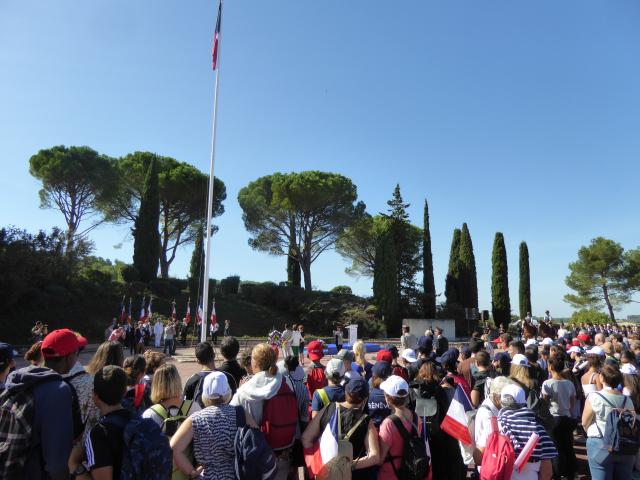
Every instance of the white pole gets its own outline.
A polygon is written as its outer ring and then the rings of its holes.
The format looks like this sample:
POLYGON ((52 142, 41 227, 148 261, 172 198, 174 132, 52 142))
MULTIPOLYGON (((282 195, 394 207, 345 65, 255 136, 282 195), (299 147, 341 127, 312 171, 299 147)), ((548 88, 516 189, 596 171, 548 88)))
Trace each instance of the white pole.
MULTIPOLYGON (((217 118, 220 78, 221 52, 221 37, 222 23, 220 20, 220 28, 218 34, 215 89, 212 125, 212 135, 210 161, 210 169, 207 206, 205 260, 203 286, 202 308, 203 314, 201 329, 201 342, 206 341, 207 335, 208 311, 209 277, 210 251, 211 243, 211 222, 213 205, 214 183, 215 150, 217 126, 217 118)), ((220 0, 220 16, 222 16, 222 0, 220 0)))

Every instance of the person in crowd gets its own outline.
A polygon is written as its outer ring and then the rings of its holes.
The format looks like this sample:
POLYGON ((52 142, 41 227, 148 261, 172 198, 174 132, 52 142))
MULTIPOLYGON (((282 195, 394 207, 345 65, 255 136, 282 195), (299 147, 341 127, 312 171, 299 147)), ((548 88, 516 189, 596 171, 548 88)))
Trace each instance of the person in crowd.
POLYGON ((576 391, 573 381, 563 378, 564 362, 563 353, 550 356, 549 367, 550 379, 544 381, 542 385, 542 398, 550 403, 549 408, 554 420, 553 427, 550 433, 558 452, 558 456, 553 460, 553 468, 554 478, 559 478, 563 476, 567 478, 574 478, 577 466, 573 443, 573 432, 576 426, 573 414, 573 410, 576 400, 576 391))
POLYGON ((290 343, 293 357, 294 355, 299 359, 300 353, 300 347, 301 337, 299 329, 297 324, 293 324, 292 329, 292 333, 290 343))
POLYGON ((207 342, 200 342, 195 348, 195 353, 196 359, 201 369, 200 371, 192 375, 186 382, 184 387, 183 398, 186 400, 193 401, 191 412, 198 410, 197 405, 204 409, 204 403, 198 392, 201 392, 204 379, 210 373, 215 370, 215 352, 212 346, 207 342))
POLYGON ((582 416, 582 425, 586 427, 587 435, 587 453, 590 472, 592 480, 602 480, 614 478, 630 479, 635 459, 635 455, 610 454, 602 438, 605 428, 606 418, 611 411, 616 408, 635 410, 636 407, 630 397, 622 394, 617 388, 623 381, 622 374, 616 366, 610 365, 604 365, 601 369, 599 375, 603 390, 588 394, 582 416))
POLYGON ((322 343, 318 340, 314 340, 308 343, 307 354, 312 363, 306 370, 307 381, 307 385, 311 398, 316 390, 327 386, 327 381, 325 373, 325 367, 322 365, 321 361, 324 355, 324 348, 322 343))
POLYGON ((305 336, 304 329, 304 325, 300 324, 298 326, 298 331, 300 335, 300 364, 304 369, 305 358, 304 353, 305 341, 304 334, 305 336))
POLYGON ((410 333, 410 327, 407 325, 402 325, 402 335, 400 339, 401 346, 402 350, 409 349, 416 350, 418 346, 417 338, 414 334, 410 333))
POLYGON ((435 352, 437 356, 442 356, 449 348, 449 343, 447 338, 443 336, 443 331, 441 327, 436 327, 434 331, 435 339, 435 352))
MULTIPOLYGON (((181 344, 184 348, 186 346, 186 342, 188 333, 188 324, 184 318, 182 322, 178 322, 179 326, 179 333, 181 344)), ((214 324, 217 325, 217 323, 214 324)))
POLYGON ((392 373, 394 375, 396 375, 408 380, 408 372, 406 368, 398 362, 400 357, 399 352, 396 346, 392 345, 386 349, 390 352, 392 360, 391 359, 392 373))
POLYGON ((344 387, 348 381, 356 375, 357 375, 353 369, 352 365, 355 359, 354 353, 350 350, 342 349, 333 357, 336 359, 342 360, 344 365, 344 370, 343 379, 341 385, 344 387))
POLYGON ((621 367, 625 365, 625 364, 629 364, 635 367, 637 367, 637 360, 635 354, 631 351, 627 349, 626 349, 622 351, 620 355, 620 359, 621 367))
POLYGON ((48 333, 48 325, 44 324, 40 321, 36 321, 35 326, 31 329, 32 336, 34 343, 41 342, 45 338, 48 333))
POLYGON ((512 358, 516 355, 519 354, 524 355, 525 353, 525 346, 523 342, 519 340, 512 340, 509 344, 509 346, 508 350, 509 354, 512 358))
POLYGON ((162 336, 164 331, 164 327, 162 322, 158 316, 154 325, 154 344, 155 348, 160 348, 162 339, 162 336))
POLYGON ((455 387, 460 385, 464 391, 468 398, 471 396, 471 389, 470 385, 466 380, 464 376, 458 373, 458 366, 459 350, 456 348, 449 348, 440 358, 440 363, 445 375, 444 380, 450 384, 453 388, 446 393, 455 394, 455 387))
POLYGON ((211 322, 210 329, 212 342, 214 346, 217 345, 218 337, 218 333, 220 326, 218 322, 217 321, 212 323, 211 322))
POLYGON ((132 355, 135 353, 136 348, 135 331, 135 327, 132 319, 130 315, 127 320, 127 324, 124 326, 125 334, 125 344, 129 349, 129 354, 132 355))
POLYGON ((285 328, 282 333, 281 338, 283 349, 283 359, 292 354, 291 343, 292 334, 293 334, 292 326, 290 323, 286 323, 285 328))
POLYGON ((143 355, 146 363, 145 374, 142 380, 145 386, 151 387, 154 373, 159 367, 165 363, 166 357, 162 353, 153 351, 148 349, 143 355))
POLYGON ((482 462, 483 453, 486 446, 488 436, 493 431, 491 423, 491 419, 498 416, 499 411, 501 407, 500 398, 501 393, 504 387, 512 382, 507 376, 499 376, 492 380, 486 397, 479 406, 476 414, 474 426, 474 437, 475 449, 473 454, 475 465, 480 466, 482 462))
MULTIPOLYGON (((12 448, 21 448, 20 438, 13 435, 14 430, 13 416, 3 416, 0 425, 0 445, 3 445, 3 454, 7 460, 4 465, 0 465, 0 478, 10 478, 67 480, 69 476, 68 461, 74 438, 74 427, 72 413, 72 389, 64 380, 62 376, 68 373, 76 363, 80 346, 79 340, 75 333, 67 329, 58 329, 48 334, 42 342, 42 351, 45 361, 45 367, 33 366, 33 365, 16 370, 8 375, 3 394, 5 400, 15 396, 17 401, 32 401, 34 410, 31 422, 32 434, 25 440, 28 444, 26 459, 16 451, 12 457, 12 448), (16 397, 24 393, 21 400, 16 397)), ((13 408, 19 408, 20 403, 13 408)))
POLYGON ((602 347, 604 345, 605 341, 605 335, 602 333, 596 333, 593 338, 593 345, 602 347))
POLYGON ((111 341, 120 342, 124 341, 126 334, 124 327, 116 325, 111 331, 109 335, 105 340, 107 341, 111 341))
POLYGON ((333 358, 328 363, 325 369, 325 373, 328 383, 326 387, 316 389, 312 396, 311 408, 312 412, 312 418, 316 416, 318 412, 328 405, 332 402, 343 402, 345 397, 344 388, 341 384, 345 371, 345 366, 343 361, 337 358, 333 358))
POLYGON ((378 361, 373 366, 370 392, 367 402, 367 410, 377 430, 379 428, 383 420, 391 414, 391 410, 385 398, 385 394, 380 385, 392 375, 392 369, 391 364, 385 361, 378 361))
POLYGON ((122 345, 118 342, 104 342, 97 348, 96 352, 85 368, 88 373, 93 376, 104 367, 108 365, 114 365, 122 367, 124 360, 124 354, 122 345))
POLYGON ((355 377, 345 386, 345 402, 332 402, 316 416, 312 420, 302 436, 302 444, 305 449, 310 449, 318 440, 338 407, 340 412, 339 418, 342 432, 349 432, 353 427, 355 430, 348 439, 353 448, 352 480, 368 480, 373 473, 371 467, 377 467, 381 461, 379 446, 378 435, 372 421, 363 411, 366 400, 369 395, 369 387, 367 381, 361 377, 355 377))
POLYGON ((355 357, 355 361, 352 365, 353 370, 359 374, 364 377, 367 382, 370 380, 372 373, 372 369, 373 365, 366 360, 366 348, 364 343, 362 340, 358 340, 353 346, 353 349, 355 357))
POLYGON ((521 452, 533 433, 538 435, 538 441, 527 463, 522 471, 514 470, 511 480, 550 479, 552 475, 552 468, 551 461, 558 456, 555 445, 533 412, 527 406, 526 394, 523 388, 516 384, 508 384, 501 390, 501 409, 498 415, 498 422, 501 432, 509 437, 515 452, 516 458, 521 452))
POLYGON ((230 336, 231 336, 230 327, 230 320, 226 319, 225 322, 224 326, 224 330, 223 334, 225 337, 230 336))
POLYGON ((471 357, 462 361, 458 366, 458 373, 463 376, 467 384, 471 387, 473 386, 472 364, 473 365, 476 363, 475 358, 478 352, 484 350, 484 343, 481 339, 477 338, 472 338, 469 343, 469 348, 471 352, 471 357))
MULTIPOLYGON (((381 466, 376 477, 380 480, 400 478, 401 461, 405 447, 403 436, 391 417, 387 417, 382 422, 379 429, 381 466)), ((405 379, 396 375, 392 375, 380 384, 379 388, 383 391, 386 403, 390 408, 392 413, 402 422, 402 426, 409 435, 422 435, 422 423, 418 421, 416 414, 408 408, 409 387, 405 379)), ((425 480, 428 476, 421 479, 415 480, 425 480)))
MULTIPOLYGON (((288 379, 280 374, 276 365, 276 358, 275 353, 267 343, 261 343, 254 347, 251 354, 251 363, 254 374, 249 380, 240 386, 231 401, 231 405, 240 406, 253 418, 258 425, 263 425, 263 410, 265 402, 279 394, 280 389, 284 388, 293 392, 295 388, 288 379)), ((286 479, 290 468, 290 449, 279 452, 277 461, 278 467, 277 480, 286 479)))
POLYGON ((4 391, 5 385, 6 380, 9 374, 15 367, 15 362, 14 357, 16 353, 12 345, 8 344, 9 343, 0 342, 0 393, 4 391))
POLYGON ((524 354, 528 361, 529 371, 529 375, 533 382, 534 388, 539 394, 542 383, 549 378, 548 367, 547 362, 544 362, 544 366, 539 363, 539 351, 537 345, 530 345, 525 348, 525 354, 524 354))
POLYGON ((39 342, 34 343, 24 355, 24 359, 29 362, 33 366, 44 366, 44 358, 41 349, 42 341, 37 341, 39 342))
POLYGON ((239 355, 239 359, 238 363, 247 373, 241 380, 239 386, 246 382, 253 376, 253 372, 251 364, 251 350, 245 350, 239 355))
POLYGON ((168 323, 164 329, 164 335, 165 341, 163 351, 164 354, 171 356, 175 354, 175 344, 176 328, 174 322, 170 319, 168 323))
POLYGON ((416 351, 411 349, 406 349, 402 351, 402 352, 399 358, 401 365, 406 371, 407 377, 407 381, 409 381, 410 375, 410 366, 417 361, 416 351))
POLYGON ((336 330, 333 331, 333 335, 337 351, 339 351, 342 349, 344 342, 344 336, 343 327, 340 323, 336 325, 336 330))
POLYGON ((68 465, 69 471, 77 479, 83 479, 88 478, 93 480, 114 479, 120 478, 124 448, 124 428, 120 425, 126 425, 130 418, 130 413, 122 407, 122 402, 127 386, 127 375, 121 367, 109 364, 97 372, 93 379, 93 399, 103 419, 91 429, 84 443, 75 448, 69 457, 68 465))
POLYGON ((428 337, 424 336, 419 339, 417 344, 418 354, 418 359, 408 367, 409 377, 411 383, 417 376, 421 368, 425 363, 430 362, 435 363, 435 358, 432 351, 433 347, 432 340, 428 337))
MULTIPOLYGON (((211 372, 205 378, 203 383, 202 398, 205 408, 193 414, 184 421, 171 439, 170 443, 173 451, 174 463, 188 478, 199 478, 205 480, 235 480, 235 435, 238 427, 235 408, 229 404, 232 394, 226 375, 220 372, 211 372), (197 467, 193 465, 188 457, 184 452, 191 443, 197 467)), ((246 424, 252 427, 257 428, 255 421, 245 408, 244 412, 246 424)))
POLYGON ((485 387, 488 379, 495 374, 491 371, 491 361, 488 352, 484 351, 479 351, 475 357, 475 365, 472 371, 472 378, 473 388, 471 392, 470 399, 472 404, 476 409, 484 400, 486 391, 485 387))
POLYGON ((135 355, 125 358, 123 364, 123 368, 127 376, 127 390, 123 401, 123 405, 134 413, 140 414, 151 405, 150 390, 142 381, 146 367, 145 358, 141 355, 135 355))
POLYGON ((492 363, 496 373, 499 375, 507 376, 508 377, 510 373, 511 358, 507 352, 500 352, 495 355, 492 363))
POLYGON ((151 387, 150 399, 153 405, 143 412, 142 417, 151 419, 161 427, 162 427, 165 418, 188 414, 188 408, 183 406, 182 383, 177 368, 172 364, 164 364, 155 370, 151 387))
POLYGON ((240 347, 238 340, 232 336, 227 336, 223 338, 220 346, 220 350, 224 360, 217 370, 223 372, 224 372, 232 376, 228 380, 233 393, 235 394, 237 388, 240 384, 243 377, 247 376, 247 370, 238 363, 237 358, 240 347))
POLYGON ((581 382, 584 395, 586 397, 593 392, 602 390, 603 386, 601 382, 599 373, 602 366, 603 350, 599 347, 594 347, 587 351, 587 356, 588 368, 581 378, 581 382))

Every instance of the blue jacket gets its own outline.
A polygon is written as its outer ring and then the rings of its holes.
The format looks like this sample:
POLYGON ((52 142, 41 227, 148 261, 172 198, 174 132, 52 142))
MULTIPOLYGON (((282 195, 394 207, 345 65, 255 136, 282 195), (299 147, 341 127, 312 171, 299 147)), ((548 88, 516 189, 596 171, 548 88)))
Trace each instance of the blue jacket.
POLYGON ((36 384, 33 388, 35 411, 33 430, 33 438, 34 442, 31 453, 25 465, 24 478, 32 480, 66 480, 70 478, 67 464, 73 441, 72 395, 69 385, 64 382, 61 375, 48 368, 42 367, 29 366, 15 371, 9 375, 5 386, 7 390, 28 388, 36 384))

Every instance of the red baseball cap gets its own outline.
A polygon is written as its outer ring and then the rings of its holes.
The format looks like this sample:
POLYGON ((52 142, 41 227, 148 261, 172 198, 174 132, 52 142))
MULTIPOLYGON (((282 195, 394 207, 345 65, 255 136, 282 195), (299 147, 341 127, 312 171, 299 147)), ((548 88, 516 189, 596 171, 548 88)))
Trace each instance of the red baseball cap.
POLYGON ((318 340, 314 340, 309 343, 307 347, 307 355, 312 361, 316 361, 321 359, 324 355, 324 350, 322 342, 318 340))
POLYGON ((386 362, 390 364, 393 362, 393 357, 390 351, 386 350, 379 350, 377 353, 376 357, 376 361, 382 361, 386 362))
POLYGON ((584 342, 588 342, 590 341, 590 337, 588 334, 584 333, 580 334, 579 334, 577 338, 582 341, 584 342))
POLYGON ((68 329, 59 329, 53 331, 46 336, 42 342, 41 349, 44 357, 49 358, 66 356, 77 351, 82 347, 87 345, 87 340, 83 337, 68 329))

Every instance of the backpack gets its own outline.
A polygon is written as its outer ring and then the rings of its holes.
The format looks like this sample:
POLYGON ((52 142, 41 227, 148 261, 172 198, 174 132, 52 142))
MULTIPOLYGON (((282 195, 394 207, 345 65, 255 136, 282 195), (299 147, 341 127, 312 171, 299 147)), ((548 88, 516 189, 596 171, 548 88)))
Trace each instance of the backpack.
POLYGON ((204 372, 199 372, 193 375, 199 377, 195 387, 193 397, 186 400, 191 400, 199 405, 201 409, 205 408, 202 400, 203 382, 205 377, 212 372, 206 371, 204 372))
POLYGON ((439 405, 436 396, 437 385, 425 383, 418 383, 412 388, 412 392, 415 399, 415 413, 420 417, 425 418, 425 424, 427 437, 439 434, 440 430, 439 405))
POLYGON ((331 402, 324 388, 319 388, 321 389, 316 390, 323 404, 323 407, 325 407, 331 403, 331 402))
POLYGON ((73 438, 78 439, 83 433, 85 429, 85 423, 83 422, 79 400, 75 386, 70 382, 75 378, 81 375, 88 374, 85 370, 77 372, 71 376, 63 379, 71 389, 72 399, 72 410, 73 432, 73 438))
POLYGON ((512 475, 516 456, 511 442, 508 436, 503 434, 499 431, 496 416, 490 417, 492 431, 488 436, 483 455, 480 473, 480 480, 509 480, 512 475))
POLYGON ((120 480, 166 480, 171 478, 173 467, 173 456, 169 441, 155 421, 133 416, 128 419, 118 416, 110 416, 101 420, 101 422, 114 425, 123 430, 123 450, 120 480))
POLYGON ((596 422, 596 426, 602 437, 604 445, 608 446, 609 452, 615 455, 635 455, 640 448, 640 426, 637 421, 637 415, 633 409, 623 408, 626 403, 626 397, 622 408, 618 408, 614 405, 600 393, 594 392, 599 396, 613 408, 607 415, 604 434, 600 430, 596 422))
MULTIPOLYGON (((400 468, 396 469, 392 456, 388 453, 388 459, 398 480, 421 480, 429 473, 430 467, 430 458, 427 453, 425 441, 418 433, 415 425, 412 425, 411 432, 407 431, 403 423, 399 417, 394 414, 389 417, 402 437, 404 442, 403 453, 401 460, 400 468)), ((417 415, 413 415, 417 423, 417 415)))
POLYGON ((58 375, 50 375, 49 377, 20 389, 5 390, 0 396, 0 478, 7 480, 18 480, 24 478, 23 469, 34 442, 32 438, 35 413, 35 405, 32 391, 37 385, 49 381, 61 381, 62 377, 58 375))
MULTIPOLYGON (((152 405, 151 409, 163 419, 163 424, 161 428, 162 432, 170 439, 188 416, 188 412, 192 405, 192 400, 184 400, 180 407, 177 415, 173 416, 169 416, 169 412, 165 407, 160 404, 152 405)), ((189 476, 184 474, 176 465, 174 465, 171 477, 172 480, 185 480, 189 478, 189 476)), ((186 456, 191 460, 192 464, 194 459, 192 445, 190 445, 185 451, 186 456)))
POLYGON ((240 480, 270 480, 274 479, 277 473, 277 461, 272 449, 267 443, 264 436, 260 430, 246 425, 246 419, 244 409, 240 406, 236 406, 236 423, 238 428, 235 435, 234 447, 235 449, 235 467, 236 477, 240 480))
POLYGON ((123 399, 121 403, 124 408, 136 416, 141 416, 145 409, 146 409, 143 402, 144 399, 146 386, 143 384, 137 384, 134 389, 134 393, 133 397, 126 395, 123 399))
POLYGON ((294 443, 298 421, 298 410, 297 397, 287 383, 284 377, 282 377, 281 384, 279 389, 275 396, 269 399, 264 402, 262 420, 260 428, 265 437, 268 444, 275 451, 286 449, 294 443))
POLYGON ((324 369, 324 367, 314 365, 308 374, 307 379, 307 386, 309 390, 310 396, 312 399, 313 394, 316 390, 327 386, 327 381, 324 369))
POLYGON ((535 390, 529 388, 527 398, 527 405, 533 412, 536 417, 548 433, 552 430, 555 422, 554 418, 550 412, 548 403, 539 397, 535 390))

